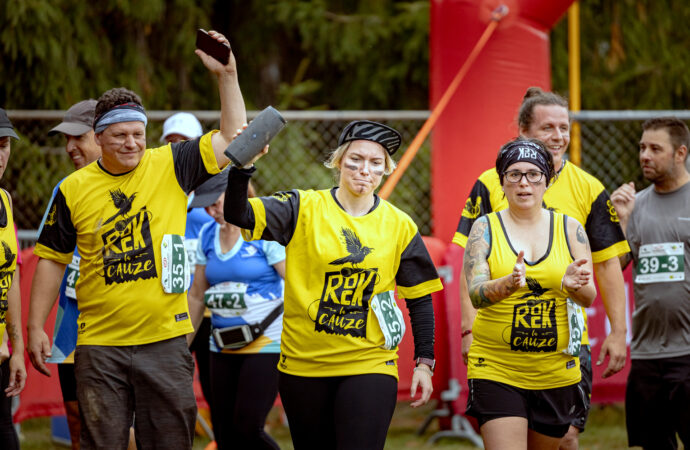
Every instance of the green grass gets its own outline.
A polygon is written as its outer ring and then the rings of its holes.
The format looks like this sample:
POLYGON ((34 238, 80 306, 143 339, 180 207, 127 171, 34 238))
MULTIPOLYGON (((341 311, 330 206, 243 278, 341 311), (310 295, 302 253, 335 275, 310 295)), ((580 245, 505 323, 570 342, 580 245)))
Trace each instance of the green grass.
MULTIPOLYGON (((434 421, 423 436, 417 436, 416 432, 426 416, 434 407, 429 405, 420 409, 413 409, 402 403, 397 407, 387 439, 386 449, 442 448, 469 449, 475 448, 468 441, 445 439, 438 441, 434 447, 427 446, 426 442, 438 429, 438 422, 434 421)), ((611 405, 607 406, 595 406, 591 411, 586 431, 581 435, 580 446, 581 450, 611 450, 628 448, 626 434, 624 409, 622 405, 611 405)), ((65 449, 50 442, 50 420, 46 418, 30 419, 22 423, 22 436, 21 449, 26 450, 65 449)), ((282 449, 288 450, 293 448, 287 427, 283 425, 280 412, 274 408, 269 416, 267 424, 269 432, 279 444, 282 449)), ((207 438, 197 436, 193 448, 201 450, 209 443, 207 438)))

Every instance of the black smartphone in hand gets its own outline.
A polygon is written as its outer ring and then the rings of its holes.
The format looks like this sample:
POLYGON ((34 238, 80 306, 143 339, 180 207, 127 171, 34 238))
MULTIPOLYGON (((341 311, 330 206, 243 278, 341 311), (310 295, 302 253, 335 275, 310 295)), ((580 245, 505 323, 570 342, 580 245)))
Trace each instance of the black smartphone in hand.
POLYGON ((203 29, 198 29, 196 39, 196 47, 211 56, 224 65, 228 64, 231 49, 230 46, 220 42, 213 38, 203 29))

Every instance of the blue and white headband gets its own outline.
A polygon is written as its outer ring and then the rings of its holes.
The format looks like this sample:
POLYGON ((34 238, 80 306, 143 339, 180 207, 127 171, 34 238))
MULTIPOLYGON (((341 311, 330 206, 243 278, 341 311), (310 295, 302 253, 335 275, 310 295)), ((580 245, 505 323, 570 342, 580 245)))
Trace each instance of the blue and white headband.
POLYGON ((94 122, 94 129, 95 133, 101 133, 110 125, 123 122, 140 121, 147 125, 147 117, 143 107, 134 103, 125 103, 114 107, 97 117, 94 122))

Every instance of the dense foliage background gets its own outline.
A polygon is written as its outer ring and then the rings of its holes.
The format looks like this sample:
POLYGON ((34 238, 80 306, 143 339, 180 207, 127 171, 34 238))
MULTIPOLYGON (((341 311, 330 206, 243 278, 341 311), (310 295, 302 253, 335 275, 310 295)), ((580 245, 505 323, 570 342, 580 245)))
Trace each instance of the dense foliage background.
POLYGON ((106 0, 98 2, 84 2, 80 0, 15 0, 0 4, 0 59, 3 69, 0 104, 9 109, 61 109, 87 97, 97 97, 109 87, 123 85, 140 93, 148 109, 214 109, 218 107, 216 88, 209 75, 194 53, 196 28, 215 29, 227 34, 238 60, 241 83, 249 109, 273 104, 283 109, 325 108, 330 109, 423 109, 427 108, 429 3, 425 1, 315 1, 163 0, 106 0))
MULTIPOLYGON (((11 0, 0 4, 0 60, 3 68, 0 89, 0 104, 7 108, 36 109, 63 109, 81 98, 98 96, 101 92, 116 85, 124 85, 142 94, 148 109, 215 109, 218 105, 214 85, 193 52, 197 27, 218 29, 228 35, 238 59, 242 86, 249 108, 260 108, 272 103, 284 109, 422 109, 428 108, 428 69, 429 1, 361 0, 109 0, 86 2, 79 0, 11 0)), ((622 109, 685 108, 690 98, 690 73, 683 65, 689 35, 690 3, 684 0, 581 0, 583 109, 622 109)), ((563 19, 552 32, 553 80, 555 90, 567 93, 567 23, 563 19)))

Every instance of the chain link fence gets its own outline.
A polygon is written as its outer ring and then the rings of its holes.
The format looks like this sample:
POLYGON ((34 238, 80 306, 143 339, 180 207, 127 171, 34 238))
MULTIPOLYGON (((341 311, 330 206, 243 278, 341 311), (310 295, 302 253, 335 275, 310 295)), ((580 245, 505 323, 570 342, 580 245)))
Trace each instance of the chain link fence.
POLYGON ((674 116, 687 122, 690 120, 690 111, 664 111, 583 111, 572 114, 573 120, 580 123, 581 129, 582 155, 582 168, 599 179, 610 192, 625 182, 634 181, 638 190, 648 186, 649 182, 643 178, 638 159, 639 143, 642 132, 642 124, 645 120, 656 117, 674 116))
MULTIPOLYGON (((320 189, 329 188, 337 184, 335 173, 323 165, 330 152, 337 147, 337 140, 341 131, 350 120, 363 119, 379 121, 395 128, 401 132, 403 139, 402 150, 410 144, 428 116, 428 111, 283 111, 289 125, 271 142, 271 154, 262 160, 253 181, 259 195, 268 195, 276 191, 292 189, 320 189)), ((54 186, 74 169, 64 149, 65 140, 62 135, 48 136, 47 132, 62 120, 64 111, 7 111, 22 140, 12 143, 12 155, 7 169, 0 184, 12 194, 16 223, 20 231, 20 240, 23 247, 32 245, 54 186)), ((422 234, 429 235, 431 231, 430 198, 430 142, 428 138, 391 196, 390 201, 409 214, 418 225, 422 234)), ((173 112, 163 111, 148 111, 149 123, 147 127, 147 143, 149 148, 159 146, 163 121, 173 112)), ((219 127, 219 111, 193 111, 207 131, 219 127)), ((259 112, 248 112, 250 120, 259 112)))
MULTIPOLYGON (((332 187, 337 183, 334 172, 324 167, 323 163, 331 150, 335 149, 340 132, 349 121, 357 119, 377 120, 398 129, 403 137, 402 149, 407 148, 428 117, 428 111, 286 111, 282 113, 290 124, 272 142, 270 155, 261 161, 261 167, 253 179, 259 195, 267 195, 277 191, 295 188, 306 189, 320 189, 332 187)), ((49 137, 47 131, 61 121, 64 111, 9 111, 10 116, 22 140, 13 144, 10 162, 1 183, 13 196, 15 216, 23 246, 31 245, 53 189, 57 182, 74 170, 64 150, 65 139, 60 135, 49 137)), ((635 181, 638 189, 649 185, 642 176, 637 157, 642 122, 648 118, 666 115, 674 115, 684 120, 690 120, 690 111, 582 111, 571 115, 581 125, 582 167, 602 181, 610 192, 624 182, 635 181)), ((430 211, 430 139, 427 139, 414 160, 392 194, 390 201, 409 214, 418 225, 422 234, 429 235, 433 229, 430 211)), ((148 147, 158 146, 164 120, 173 113, 165 111, 149 111, 148 147)), ((218 111, 194 111, 206 130, 218 128, 218 111)), ((254 117, 257 112, 249 112, 249 118, 254 117)))

